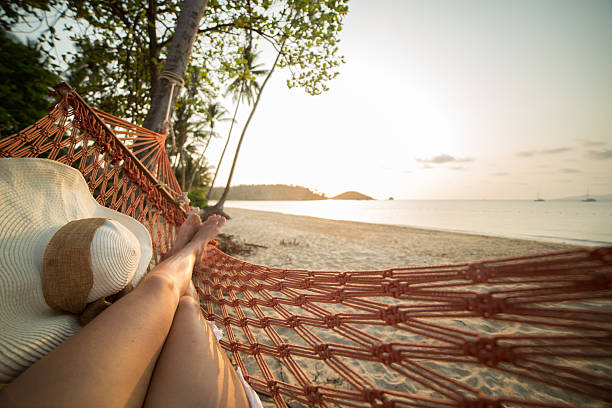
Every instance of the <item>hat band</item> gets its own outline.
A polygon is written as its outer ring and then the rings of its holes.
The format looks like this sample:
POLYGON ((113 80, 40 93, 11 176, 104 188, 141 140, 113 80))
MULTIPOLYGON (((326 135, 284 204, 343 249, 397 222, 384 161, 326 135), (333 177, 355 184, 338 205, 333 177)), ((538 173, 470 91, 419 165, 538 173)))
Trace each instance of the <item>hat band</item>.
POLYGON ((43 295, 47 304, 53 309, 64 312, 79 313, 83 311, 87 304, 87 298, 93 285, 93 276, 91 256, 91 246, 96 230, 106 222, 107 218, 87 218, 72 221, 63 226, 54 234, 45 250, 42 269, 42 283, 43 295))

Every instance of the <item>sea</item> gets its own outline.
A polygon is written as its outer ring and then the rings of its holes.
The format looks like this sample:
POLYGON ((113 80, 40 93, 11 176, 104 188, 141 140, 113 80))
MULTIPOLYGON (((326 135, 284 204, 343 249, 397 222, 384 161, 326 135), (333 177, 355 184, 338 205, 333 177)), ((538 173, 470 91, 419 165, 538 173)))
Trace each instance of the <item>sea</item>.
POLYGON ((227 201, 225 207, 233 207, 331 219, 406 226, 457 232, 573 244, 587 246, 612 246, 612 201, 583 202, 575 201, 473 200, 373 200, 363 201, 341 200, 320 200, 318 201, 227 201))

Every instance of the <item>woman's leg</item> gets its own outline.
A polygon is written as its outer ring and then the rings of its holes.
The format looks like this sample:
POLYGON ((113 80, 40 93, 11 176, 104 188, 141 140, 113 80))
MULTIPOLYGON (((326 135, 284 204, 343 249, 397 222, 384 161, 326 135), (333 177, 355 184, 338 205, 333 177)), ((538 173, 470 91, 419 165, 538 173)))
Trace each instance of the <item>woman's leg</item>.
POLYGON ((156 267, 134 290, 107 309, 81 330, 19 376, 4 389, 4 399, 12 402, 15 406, 108 407, 141 406, 152 369, 170 329, 180 298, 188 287, 194 264, 201 256, 207 242, 216 235, 225 222, 224 218, 212 216, 199 228, 199 218, 193 224, 197 232, 185 247, 156 267))
POLYGON ((236 372, 218 343, 210 327, 201 314, 199 303, 191 295, 181 297, 173 322, 172 327, 157 361, 145 402, 145 407, 150 408, 175 406, 180 407, 249 407, 244 390, 236 372))

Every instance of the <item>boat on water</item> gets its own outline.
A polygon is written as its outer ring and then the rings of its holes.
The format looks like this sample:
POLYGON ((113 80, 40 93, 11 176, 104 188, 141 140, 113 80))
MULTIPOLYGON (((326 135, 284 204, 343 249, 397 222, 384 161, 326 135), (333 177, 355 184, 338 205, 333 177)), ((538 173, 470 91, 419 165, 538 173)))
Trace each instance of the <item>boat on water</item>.
POLYGON ((595 202, 598 201, 594 198, 590 197, 588 188, 587 191, 585 198, 580 201, 585 202, 595 202))
POLYGON ((540 189, 538 189, 537 196, 537 198, 533 201, 536 202, 544 202, 545 200, 541 198, 540 193, 540 189))

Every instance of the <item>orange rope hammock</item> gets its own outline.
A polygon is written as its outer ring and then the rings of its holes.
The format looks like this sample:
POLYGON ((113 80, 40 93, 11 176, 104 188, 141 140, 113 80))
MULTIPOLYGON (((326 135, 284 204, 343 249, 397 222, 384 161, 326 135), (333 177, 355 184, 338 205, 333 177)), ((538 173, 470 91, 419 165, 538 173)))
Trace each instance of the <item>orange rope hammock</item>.
MULTIPOLYGON (((220 343, 254 389, 263 394, 263 402, 281 407, 317 406, 384 407, 462 407, 466 408, 612 406, 612 248, 587 249, 551 254, 442 266, 397 268, 380 271, 322 271, 286 270, 254 265, 231 257, 210 246, 207 257, 196 272, 204 315, 224 327, 226 336, 220 343)), ((20 132, 0 141, 0 157, 45 157, 76 167, 83 173, 98 202, 136 218, 147 226, 153 237, 155 262, 166 251, 186 213, 176 202, 181 193, 165 153, 165 137, 89 107, 71 87, 61 83, 55 90, 60 99, 47 116, 20 132), (133 154, 144 156, 144 166, 133 154)))

